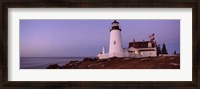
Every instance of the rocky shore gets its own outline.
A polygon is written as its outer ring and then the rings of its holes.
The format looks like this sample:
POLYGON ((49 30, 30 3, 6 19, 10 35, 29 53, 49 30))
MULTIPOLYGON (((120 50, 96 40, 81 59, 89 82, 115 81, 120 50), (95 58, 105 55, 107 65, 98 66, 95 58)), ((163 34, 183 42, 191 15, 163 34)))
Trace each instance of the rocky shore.
POLYGON ((65 64, 61 66, 60 66, 57 64, 53 64, 48 66, 47 69, 180 69, 180 56, 159 56, 161 57, 156 57, 138 58, 117 58, 115 57, 107 59, 100 60, 97 58, 84 58, 84 60, 82 61, 70 61, 70 62, 65 64))

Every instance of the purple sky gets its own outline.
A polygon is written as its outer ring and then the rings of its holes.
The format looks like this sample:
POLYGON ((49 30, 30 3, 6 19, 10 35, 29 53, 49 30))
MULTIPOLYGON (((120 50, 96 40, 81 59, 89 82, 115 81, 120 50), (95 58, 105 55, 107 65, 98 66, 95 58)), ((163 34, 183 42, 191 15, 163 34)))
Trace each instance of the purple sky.
MULTIPOLYGON (((113 20, 20 20, 20 56, 23 57, 95 57, 101 50, 103 46, 106 48, 106 52, 108 52, 109 46, 109 39, 110 33, 109 31, 113 20)), ((137 41, 149 40, 148 36, 153 33, 155 33, 157 44, 161 44, 165 43, 169 53, 173 53, 175 49, 179 54, 180 50, 180 20, 117 20, 120 24, 122 30, 121 35, 122 33, 123 47, 127 49, 129 41, 133 41, 133 37, 137 41)))

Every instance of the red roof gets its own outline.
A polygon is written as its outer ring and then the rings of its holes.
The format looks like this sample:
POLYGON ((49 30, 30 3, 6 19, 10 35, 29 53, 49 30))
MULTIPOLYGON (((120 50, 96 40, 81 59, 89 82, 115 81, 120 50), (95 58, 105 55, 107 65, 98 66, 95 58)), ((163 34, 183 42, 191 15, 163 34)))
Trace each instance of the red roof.
POLYGON ((155 47, 156 45, 156 43, 152 41, 140 41, 142 42, 129 42, 129 49, 130 47, 139 48, 149 48, 148 45, 149 42, 153 43, 152 44, 152 47, 155 47))

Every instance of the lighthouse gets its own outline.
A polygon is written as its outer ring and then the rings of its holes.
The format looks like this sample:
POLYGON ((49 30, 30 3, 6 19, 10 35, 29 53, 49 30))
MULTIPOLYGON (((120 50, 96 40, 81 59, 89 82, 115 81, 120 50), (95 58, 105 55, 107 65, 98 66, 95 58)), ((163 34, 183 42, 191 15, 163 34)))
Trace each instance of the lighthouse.
POLYGON ((155 41, 154 43, 155 37, 153 33, 152 35, 148 37, 152 39, 149 41, 137 41, 137 43, 134 39, 133 42, 129 42, 128 48, 123 48, 122 41, 121 31, 122 31, 119 25, 119 21, 118 23, 115 19, 113 23, 112 21, 112 28, 110 30, 110 37, 109 52, 107 53, 106 54, 105 49, 103 46, 102 50, 103 51, 96 56, 100 59, 107 59, 113 57, 133 57, 137 58, 144 57, 156 57, 157 55, 157 46, 155 41))
POLYGON ((115 19, 113 23, 112 21, 112 28, 110 30, 110 38, 109 53, 109 57, 123 57, 123 48, 122 41, 121 30, 119 26, 119 21, 118 23, 115 19))

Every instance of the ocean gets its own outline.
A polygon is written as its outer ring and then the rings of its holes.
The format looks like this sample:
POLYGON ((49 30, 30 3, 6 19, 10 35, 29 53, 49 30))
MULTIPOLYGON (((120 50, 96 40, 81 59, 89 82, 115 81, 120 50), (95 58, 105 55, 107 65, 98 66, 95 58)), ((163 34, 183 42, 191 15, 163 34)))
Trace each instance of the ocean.
POLYGON ((73 60, 81 61, 86 57, 21 57, 20 60, 20 69, 47 69, 45 68, 52 64, 57 64, 61 66, 61 65, 65 65, 64 64, 69 62, 73 60))

